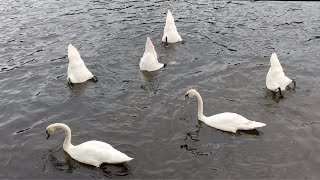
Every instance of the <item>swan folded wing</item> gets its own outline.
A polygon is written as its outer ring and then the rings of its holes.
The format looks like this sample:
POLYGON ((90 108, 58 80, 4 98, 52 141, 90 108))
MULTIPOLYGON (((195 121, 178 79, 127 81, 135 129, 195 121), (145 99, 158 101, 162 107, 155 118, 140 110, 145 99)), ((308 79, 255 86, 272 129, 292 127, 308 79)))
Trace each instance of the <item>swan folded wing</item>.
POLYGON ((278 89, 279 85, 272 79, 271 78, 267 78, 266 83, 267 88, 272 91, 278 91, 278 89))
POLYGON ((225 112, 226 113, 222 113, 214 115, 210 117, 210 121, 207 123, 211 126, 221 130, 234 132, 239 129, 246 130, 254 129, 255 125, 254 121, 251 121, 240 115, 235 113, 225 112))
POLYGON ((68 154, 73 158, 78 161, 86 164, 90 164, 95 166, 98 167, 104 162, 108 163, 112 163, 113 155, 113 154, 115 150, 112 146, 106 143, 98 141, 88 141, 73 147, 69 150, 68 154))
POLYGON ((155 71, 163 67, 165 65, 163 64, 158 62, 157 57, 151 53, 147 53, 149 52, 145 53, 144 54, 142 58, 141 57, 140 63, 139 65, 141 70, 144 71, 144 70, 149 71, 155 71))
POLYGON ((292 81, 291 79, 284 75, 284 72, 282 76, 279 80, 279 88, 280 86, 281 90, 285 90, 286 88, 292 81))
POLYGON ((281 90, 285 90, 288 85, 293 81, 285 75, 281 67, 281 65, 279 69, 279 67, 277 68, 270 67, 266 78, 266 82, 267 88, 273 91, 276 91, 280 86, 281 90))
POLYGON ((270 75, 272 76, 268 77, 267 78, 267 85, 268 89, 272 90, 273 91, 277 91, 277 88, 281 87, 281 90, 285 90, 288 85, 292 82, 292 80, 286 76, 285 75, 283 72, 280 72, 276 74, 275 73, 270 75))
POLYGON ((78 145, 78 146, 82 145, 80 146, 91 146, 103 148, 108 149, 115 149, 109 144, 101 141, 91 140, 92 141, 88 141, 78 145))
POLYGON ((83 61, 81 61, 74 64, 69 63, 68 70, 68 79, 70 78, 72 83, 81 83, 86 81, 92 78, 93 78, 93 74, 89 71, 83 61))
POLYGON ((167 41, 170 43, 175 43, 181 41, 182 41, 182 39, 178 32, 175 30, 176 31, 170 30, 172 31, 168 31, 164 32, 162 39, 163 42, 166 42, 166 37, 167 39, 167 41))

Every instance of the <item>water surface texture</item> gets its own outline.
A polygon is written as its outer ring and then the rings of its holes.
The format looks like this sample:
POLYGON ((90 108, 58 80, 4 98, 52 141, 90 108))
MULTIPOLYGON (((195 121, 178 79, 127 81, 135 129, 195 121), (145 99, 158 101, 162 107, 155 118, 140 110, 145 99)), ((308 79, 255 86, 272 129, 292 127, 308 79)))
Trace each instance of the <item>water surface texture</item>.
POLYGON ((191 1, 175 1, 153 0, 149 2, 133 0, 101 1, 97 0, 71 1, 8 0, 0 2, 0 143, 0 178, 45 178, 56 179, 121 178, 185 178, 189 179, 236 178, 319 178, 320 150, 320 14, 320 4, 316 2, 261 2, 239 1, 235 2, 191 1), (57 130, 47 141, 45 130, 48 124, 62 122, 71 126, 73 145, 94 139, 106 142, 135 159, 127 164, 107 165, 97 168, 79 163, 71 159, 62 149, 64 134, 57 130), (183 103, 181 98, 189 88, 197 88, 204 100, 204 115, 210 115, 228 111, 238 113, 252 120, 267 123, 266 127, 254 131, 229 133, 210 128, 197 120, 196 97, 183 103), (285 99, 278 102, 266 91, 265 80, 270 64, 269 60, 272 52, 276 52, 287 76, 297 81, 297 89, 284 92, 285 99), (66 79, 68 61, 67 54, 67 43, 72 43, 79 51, 91 72, 100 79, 97 83, 89 82, 69 88, 66 79), (169 66, 154 73, 142 73, 139 69, 139 61, 143 54, 147 35, 151 37, 161 62, 169 66), (185 42, 167 45, 161 43, 167 8, 172 10, 178 30, 185 42))

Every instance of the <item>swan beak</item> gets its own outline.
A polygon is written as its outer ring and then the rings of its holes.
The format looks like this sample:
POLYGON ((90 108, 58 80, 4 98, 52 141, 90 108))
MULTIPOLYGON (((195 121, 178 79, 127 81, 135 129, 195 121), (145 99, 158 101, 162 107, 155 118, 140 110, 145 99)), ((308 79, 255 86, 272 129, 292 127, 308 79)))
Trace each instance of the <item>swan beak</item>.
POLYGON ((189 98, 189 95, 187 93, 184 97, 183 103, 184 102, 189 98))
POLYGON ((49 139, 50 135, 48 131, 46 129, 47 139, 49 139))

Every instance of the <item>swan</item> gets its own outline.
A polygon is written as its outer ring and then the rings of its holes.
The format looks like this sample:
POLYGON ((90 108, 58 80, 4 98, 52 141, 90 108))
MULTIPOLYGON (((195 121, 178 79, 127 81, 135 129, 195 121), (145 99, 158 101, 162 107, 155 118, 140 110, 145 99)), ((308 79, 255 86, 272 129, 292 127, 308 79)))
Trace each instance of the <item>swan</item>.
POLYGON ((88 70, 78 51, 72 44, 69 44, 68 47, 68 57, 69 61, 67 73, 67 79, 69 83, 82 83, 90 79, 91 79, 95 82, 98 81, 97 77, 95 76, 88 70))
POLYGON ((270 67, 266 77, 266 85, 268 89, 274 92, 275 92, 279 91, 280 95, 280 97, 283 97, 281 91, 285 90, 288 85, 292 82, 294 83, 293 90, 296 86, 296 82, 293 80, 284 75, 283 69, 276 54, 277 53, 272 53, 270 60, 271 67, 270 67))
POLYGON ((182 39, 177 31, 176 24, 175 26, 174 18, 170 10, 167 11, 166 23, 164 29, 162 40, 163 42, 170 43, 174 43, 182 41, 182 39))
POLYGON ((190 97, 196 96, 198 101, 198 119, 208 125, 214 128, 225 131, 236 133, 237 130, 251 130, 256 128, 265 126, 266 124, 249 120, 242 116, 238 114, 234 113, 226 112, 210 116, 211 117, 206 117, 203 113, 203 102, 202 98, 198 92, 194 89, 189 89, 185 95, 185 97, 184 101, 186 100, 190 97))
POLYGON ((148 36, 147 39, 145 47, 145 51, 142 58, 140 60, 140 65, 139 63, 140 69, 140 70, 145 71, 155 71, 165 66, 164 65, 164 64, 158 62, 157 55, 157 54, 152 43, 150 38, 148 36))
POLYGON ((64 151, 68 153, 72 158, 80 162, 98 167, 103 163, 115 164, 125 162, 131 161, 133 158, 129 157, 125 154, 115 149, 110 145, 104 142, 92 140, 93 141, 88 141, 81 144, 75 146, 71 144, 71 130, 66 124, 60 123, 55 123, 50 125, 46 128, 46 132, 48 136, 47 139, 49 139, 50 135, 57 129, 62 129, 65 131, 66 135, 63 145, 63 147, 64 151))

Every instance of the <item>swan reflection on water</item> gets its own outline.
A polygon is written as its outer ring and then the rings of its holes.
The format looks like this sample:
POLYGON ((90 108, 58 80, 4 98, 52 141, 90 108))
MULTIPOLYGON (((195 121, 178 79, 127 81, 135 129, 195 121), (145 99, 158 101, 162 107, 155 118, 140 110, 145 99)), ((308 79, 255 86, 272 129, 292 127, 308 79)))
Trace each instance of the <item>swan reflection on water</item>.
POLYGON ((280 91, 275 92, 270 90, 267 88, 265 88, 265 93, 264 97, 267 98, 271 98, 274 102, 279 103, 280 101, 281 100, 286 98, 282 95, 285 92, 286 94, 289 93, 293 93, 291 92, 296 90, 295 89, 289 86, 287 86, 286 89, 286 91, 281 91, 283 92, 280 94, 280 91))
POLYGON ((74 84, 70 84, 68 85, 72 96, 79 96, 83 94, 88 86, 88 85, 92 83, 93 82, 87 81, 86 82, 74 84))
POLYGON ((157 80, 156 77, 159 74, 160 70, 157 71, 150 72, 146 71, 140 71, 140 76, 142 80, 143 78, 143 84, 141 86, 142 89, 149 91, 154 92, 154 95, 158 89, 159 85, 156 80, 157 80))

